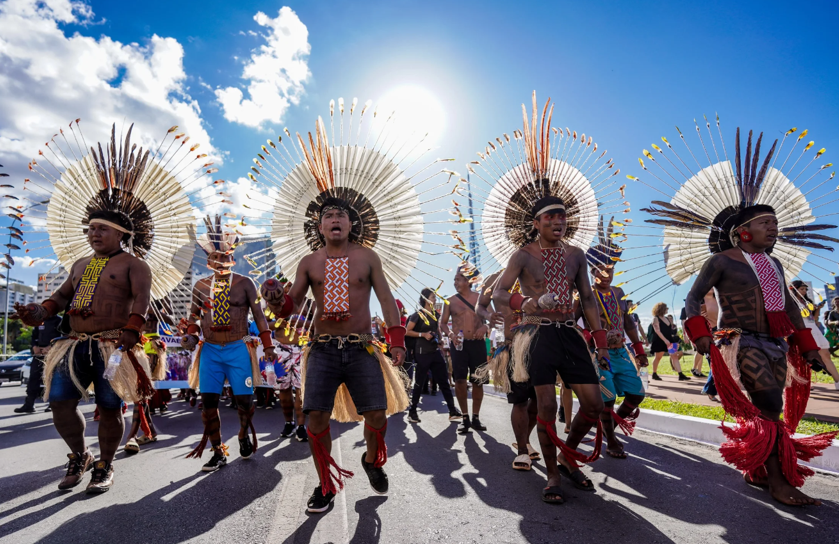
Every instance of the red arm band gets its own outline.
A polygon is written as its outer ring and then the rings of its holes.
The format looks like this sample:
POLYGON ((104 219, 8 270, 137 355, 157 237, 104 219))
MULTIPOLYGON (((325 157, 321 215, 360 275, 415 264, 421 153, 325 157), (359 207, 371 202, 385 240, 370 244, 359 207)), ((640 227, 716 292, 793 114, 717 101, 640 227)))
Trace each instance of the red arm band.
POLYGON ((521 311, 522 307, 525 297, 518 293, 513 293, 510 298, 509 304, 512 309, 516 311, 521 311))
POLYGON ((607 336, 607 331, 604 329, 599 329, 601 330, 593 331, 591 334, 594 340, 595 347, 598 349, 608 349, 607 336))
POLYGON ((632 348, 635 356, 642 356, 646 355, 644 345, 644 343, 639 341, 632 344, 632 348))
POLYGON ((123 330, 130 330, 138 333, 142 333, 146 321, 145 317, 144 317, 139 314, 135 313, 130 313, 128 322, 123 328, 123 330))
POLYGON ((259 333, 259 337, 261 341, 264 348, 266 349, 275 347, 273 345, 272 334, 270 330, 266 330, 259 333))
POLYGON ((60 310, 58 303, 51 299, 47 299, 41 304, 48 312, 50 317, 58 314, 60 310))
POLYGON ((285 318, 289 316, 292 312, 294 308, 294 302, 290 296, 286 295, 285 299, 280 311, 277 316, 281 318, 285 318))
POLYGON ((799 351, 803 354, 809 351, 820 350, 812 334, 812 330, 808 328, 804 328, 798 330, 789 337, 790 343, 798 347, 799 351))
POLYGON ((705 337, 714 337, 706 318, 700 315, 698 315, 690 318, 685 321, 684 329, 690 340, 695 343, 697 339, 705 337))
POLYGON ((391 347, 398 347, 405 348, 405 343, 404 341, 406 332, 406 328, 400 325, 396 326, 392 326, 387 329, 387 332, 391 339, 390 344, 391 347))
POLYGON ((592 346, 593 344, 593 339, 591 333, 586 329, 578 329, 582 334, 585 340, 587 345, 592 346))
POLYGON ((197 324, 193 323, 192 323, 187 326, 186 333, 189 335, 200 336, 201 329, 200 328, 197 324))

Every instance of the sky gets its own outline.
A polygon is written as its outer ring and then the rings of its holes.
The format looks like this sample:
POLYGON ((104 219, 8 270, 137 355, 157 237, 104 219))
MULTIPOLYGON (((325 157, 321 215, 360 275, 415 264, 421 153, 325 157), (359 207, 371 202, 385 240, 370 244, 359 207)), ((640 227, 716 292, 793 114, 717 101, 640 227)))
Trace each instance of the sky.
MULTIPOLYGON (((465 174, 465 166, 489 140, 521 127, 521 106, 536 89, 540 102, 550 97, 555 105, 554 123, 591 135, 625 174, 642 175, 636 158, 661 136, 678 137, 673 125, 689 126, 694 118, 719 113, 726 138, 739 126, 777 137, 791 127, 807 128, 817 147, 828 148, 824 158, 839 162, 838 35, 829 23, 839 14, 836 2, 492 2, 398 2, 296 2, 146 1, 141 3, 4 0, 0 7, 0 160, 14 185, 26 174, 26 163, 57 128, 80 116, 86 133, 103 135, 111 123, 137 122, 137 131, 157 135, 176 123, 216 159, 219 173, 237 191, 254 191, 245 177, 258 147, 287 127, 293 132, 311 131, 318 115, 327 116, 329 99, 379 100, 389 95, 401 106, 417 100, 440 156, 455 158, 453 169, 465 174)), ((636 225, 646 217, 640 210, 655 196, 652 191, 631 182, 626 191, 636 225)), ((662 292, 660 298, 678 310, 691 282, 662 292)), ((20 258, 11 275, 32 283, 38 268, 20 258)), ((631 239, 625 244, 631 257, 633 245, 648 243, 631 239)), ((637 310, 647 317, 654 299, 637 310)), ((818 279, 831 280, 830 273, 818 270, 818 279)), ((449 280, 442 293, 453 291, 449 280)))

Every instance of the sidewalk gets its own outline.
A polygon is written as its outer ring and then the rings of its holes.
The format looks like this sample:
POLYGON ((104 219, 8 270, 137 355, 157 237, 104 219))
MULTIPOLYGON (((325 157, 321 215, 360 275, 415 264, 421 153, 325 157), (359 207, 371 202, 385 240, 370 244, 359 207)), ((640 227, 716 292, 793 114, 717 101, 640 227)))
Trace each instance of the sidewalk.
MULTIPOLYGON (((720 406, 719 402, 714 402, 701 392, 707 378, 693 378, 689 381, 679 382, 677 376, 662 375, 662 381, 656 381, 650 380, 646 394, 648 398, 667 400, 711 406, 720 406)), ((812 389, 805 416, 813 417, 820 420, 839 423, 839 391, 835 390, 832 384, 813 383, 812 389)))

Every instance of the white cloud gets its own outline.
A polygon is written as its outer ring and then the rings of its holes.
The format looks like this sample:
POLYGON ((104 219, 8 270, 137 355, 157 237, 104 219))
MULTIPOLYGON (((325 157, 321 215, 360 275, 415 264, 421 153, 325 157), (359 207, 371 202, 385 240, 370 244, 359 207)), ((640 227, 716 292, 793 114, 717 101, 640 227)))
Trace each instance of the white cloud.
POLYGON ((186 75, 183 68, 183 48, 177 40, 153 35, 147 44, 124 44, 104 35, 97 39, 76 34, 68 36, 60 26, 65 23, 91 24, 94 15, 90 7, 82 3, 68 0, 7 0, 0 5, 0 94, 4 98, 0 103, 0 156, 9 173, 16 177, 26 176, 26 164, 58 129, 79 117, 88 144, 103 140, 108 136, 111 124, 135 123, 134 136, 138 144, 147 145, 162 137, 170 126, 177 125, 208 153, 215 154, 201 116, 200 106, 185 93, 186 75))
POLYGON ((259 25, 267 28, 269 32, 264 37, 267 43, 254 51, 243 70, 242 79, 248 81, 247 92, 250 98, 245 98, 241 89, 237 87, 218 88, 215 93, 222 107, 225 118, 230 121, 252 127, 261 127, 265 122, 280 123, 289 106, 298 104, 304 89, 304 84, 310 76, 307 60, 311 48, 308 42, 308 30, 291 8, 285 6, 280 9, 277 17, 273 19, 259 11, 253 18, 259 25))

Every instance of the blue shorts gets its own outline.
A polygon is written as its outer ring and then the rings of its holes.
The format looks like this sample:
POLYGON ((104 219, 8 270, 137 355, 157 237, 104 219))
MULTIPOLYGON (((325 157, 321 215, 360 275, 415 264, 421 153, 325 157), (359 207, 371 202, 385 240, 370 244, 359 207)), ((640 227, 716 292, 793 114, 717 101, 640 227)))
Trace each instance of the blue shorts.
POLYGON ((608 398, 604 391, 600 391, 604 402, 613 402, 618 397, 624 396, 628 394, 644 396, 644 388, 635 366, 634 366, 625 347, 608 350, 611 370, 598 369, 601 377, 601 385, 608 389, 614 396, 608 398))
MULTIPOLYGON (((123 404, 122 400, 115 392, 107 379, 103 377, 106 365, 100 353, 98 342, 94 341, 81 341, 76 344, 73 354, 73 361, 74 373, 83 387, 87 387, 92 383, 94 387, 95 402, 101 409, 120 409, 123 404)), ((58 365, 53 373, 50 386, 49 401, 54 402, 81 399, 82 395, 72 380, 67 362, 68 353, 63 361, 58 365)), ((126 360, 124 364, 131 364, 126 360)))
POLYGON ((225 379, 229 382, 234 395, 248 395, 253 394, 253 382, 251 358, 248 348, 244 340, 229 343, 221 345, 204 342, 201 348, 199 367, 199 388, 202 393, 221 394, 223 390, 225 379))
POLYGON ((371 411, 387 409, 387 401, 384 378, 378 359, 367 351, 366 344, 358 343, 345 344, 340 350, 336 340, 328 342, 317 342, 312 345, 308 357, 304 388, 303 411, 307 414, 311 411, 332 412, 336 394, 341 384, 345 384, 359 415, 371 411))

